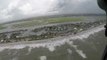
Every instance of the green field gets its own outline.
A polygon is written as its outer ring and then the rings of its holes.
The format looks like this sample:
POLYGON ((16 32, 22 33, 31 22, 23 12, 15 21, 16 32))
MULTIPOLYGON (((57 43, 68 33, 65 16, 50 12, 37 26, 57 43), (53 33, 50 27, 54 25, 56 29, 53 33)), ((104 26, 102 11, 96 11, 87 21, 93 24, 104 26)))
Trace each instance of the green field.
POLYGON ((5 27, 1 24, 0 25, 0 30, 7 28, 5 27))
POLYGON ((11 27, 15 28, 19 28, 28 27, 42 25, 50 24, 59 23, 69 22, 80 21, 84 19, 81 17, 75 18, 77 17, 60 17, 58 18, 51 18, 39 19, 35 19, 26 21, 21 23, 15 24, 11 27))

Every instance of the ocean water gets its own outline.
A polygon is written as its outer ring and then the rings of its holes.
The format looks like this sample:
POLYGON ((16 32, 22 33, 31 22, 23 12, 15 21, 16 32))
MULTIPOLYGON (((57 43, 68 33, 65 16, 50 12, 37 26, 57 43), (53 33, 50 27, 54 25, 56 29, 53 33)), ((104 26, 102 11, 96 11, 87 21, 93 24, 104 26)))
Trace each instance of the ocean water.
POLYGON ((104 35, 104 30, 103 25, 89 30, 87 31, 82 32, 74 36, 61 37, 49 40, 38 41, 26 42, 13 43, 7 44, 0 44, 0 60, 101 60, 103 53, 104 50, 107 43, 107 39, 104 35))
MULTIPOLYGON (((94 28, 87 31, 85 31, 73 36, 61 37, 56 38, 52 39, 45 40, 39 41, 24 42, 14 43, 4 44, 0 44, 0 60, 101 60, 103 53, 104 50, 107 43, 107 39, 104 35, 104 30, 103 26, 99 26, 99 27, 94 28)), ((91 10, 86 8, 88 6, 84 7, 83 3, 92 3, 88 8, 97 7, 96 0, 94 2, 90 0, 89 2, 85 2, 85 0, 82 1, 78 0, 62 0, 64 1, 58 0, 25 0, 15 0, 14 2, 10 3, 8 7, 6 7, 6 11, 11 11, 8 13, 10 13, 14 10, 16 10, 17 13, 19 10, 19 13, 13 14, 11 15, 15 15, 17 16, 13 18, 16 19, 19 17, 17 15, 21 15, 23 17, 28 16, 34 16, 47 15, 47 14, 51 15, 56 14, 60 14, 75 13, 79 13, 79 14, 83 13, 87 13, 88 10, 88 13, 99 13, 99 7, 91 10), (78 4, 75 4, 75 2, 77 3, 78 1, 78 4), (97 9, 98 11, 96 11, 97 9), (21 11, 21 14, 20 13, 21 11)), ((87 21, 92 20, 98 20, 94 17, 87 19, 87 21), (94 18, 96 19, 93 19, 94 18)), ((8 20, 3 20, 3 22, 6 22, 8 20)), ((7 29, 4 29, 6 30, 1 30, 3 31, 7 31, 7 29)), ((8 29, 8 30, 12 30, 10 29, 8 29)))

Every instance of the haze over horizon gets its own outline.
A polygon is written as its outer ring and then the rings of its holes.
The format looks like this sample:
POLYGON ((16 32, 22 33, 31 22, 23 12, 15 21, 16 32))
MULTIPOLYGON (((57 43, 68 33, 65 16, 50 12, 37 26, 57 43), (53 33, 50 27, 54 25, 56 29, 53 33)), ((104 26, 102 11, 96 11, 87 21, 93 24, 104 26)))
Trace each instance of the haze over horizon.
POLYGON ((101 14, 105 13, 104 11, 99 8, 97 4, 97 0, 0 0, 0 5, 1 3, 0 8, 0 21, 3 22, 11 21, 15 19, 23 18, 24 16, 24 18, 29 17, 36 16, 34 17, 44 15, 61 14, 92 14, 90 13, 95 14, 101 14))

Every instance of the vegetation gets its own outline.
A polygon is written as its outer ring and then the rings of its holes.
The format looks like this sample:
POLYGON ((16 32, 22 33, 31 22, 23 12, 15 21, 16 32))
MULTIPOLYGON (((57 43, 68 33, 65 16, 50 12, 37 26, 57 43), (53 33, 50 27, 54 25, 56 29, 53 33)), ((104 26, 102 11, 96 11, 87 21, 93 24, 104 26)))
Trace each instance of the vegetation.
POLYGON ((31 20, 23 22, 18 24, 14 24, 13 27, 14 28, 18 28, 29 27, 33 26, 44 25, 48 24, 57 23, 70 22, 76 21, 80 21, 84 18, 78 17, 80 18, 68 17, 61 17, 57 18, 50 18, 37 20, 35 19, 36 20, 31 20))
POLYGON ((0 30, 7 28, 5 27, 4 26, 0 24, 0 30))
POLYGON ((83 19, 81 17, 77 18, 69 17, 64 17, 60 18, 55 18, 47 19, 48 23, 57 23, 70 22, 77 21, 81 21, 83 19))
POLYGON ((7 32, 4 32, 0 33, 0 43, 10 43, 22 41, 33 41, 46 39, 53 38, 61 36, 65 36, 74 35, 78 33, 89 29, 89 28, 93 28, 98 26, 104 24, 105 21, 101 20, 102 21, 96 21, 87 23, 85 22, 81 22, 74 24, 70 23, 72 24, 66 24, 68 23, 64 24, 49 26, 47 26, 38 28, 30 29, 24 29, 7 32))

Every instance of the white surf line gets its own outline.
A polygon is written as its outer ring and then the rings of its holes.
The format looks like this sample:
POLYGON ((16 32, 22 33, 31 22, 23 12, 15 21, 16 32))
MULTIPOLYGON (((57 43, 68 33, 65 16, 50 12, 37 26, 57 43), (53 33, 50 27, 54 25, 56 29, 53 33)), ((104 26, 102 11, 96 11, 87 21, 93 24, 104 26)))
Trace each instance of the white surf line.
POLYGON ((0 51, 2 51, 6 49, 22 49, 26 47, 30 47, 29 49, 29 53, 30 52, 32 48, 41 48, 39 47, 47 48, 52 52, 56 50, 54 49, 58 46, 61 46, 65 44, 65 43, 72 44, 73 46, 73 41, 70 40, 80 39, 83 40, 81 39, 87 38, 91 35, 100 31, 104 30, 104 26, 103 28, 104 25, 101 25, 101 26, 88 30, 81 33, 73 36, 64 37, 60 38, 62 37, 54 39, 50 40, 50 39, 38 41, 24 42, 15 43, 11 43, 7 44, 9 43, 5 44, 0 44, 0 51))
POLYGON ((100 31, 104 30, 104 25, 100 25, 100 26, 90 29, 86 31, 84 31, 80 33, 78 33, 78 34, 73 36, 73 37, 70 38, 72 39, 81 39, 81 40, 85 38, 88 38, 89 36, 94 34, 100 31))
POLYGON ((47 60, 47 57, 45 56, 40 56, 40 60, 47 60))

